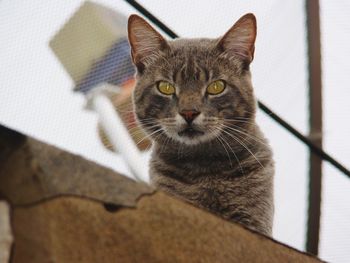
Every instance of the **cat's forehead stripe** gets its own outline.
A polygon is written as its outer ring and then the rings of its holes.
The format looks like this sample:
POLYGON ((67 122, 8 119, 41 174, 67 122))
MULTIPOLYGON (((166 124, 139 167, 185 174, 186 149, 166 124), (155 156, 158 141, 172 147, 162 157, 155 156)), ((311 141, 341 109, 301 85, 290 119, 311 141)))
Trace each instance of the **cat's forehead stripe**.
POLYGON ((181 64, 176 68, 174 70, 173 75, 173 79, 175 83, 182 84, 183 82, 198 81, 208 81, 209 77, 209 71, 203 66, 201 66, 198 62, 197 64, 196 58, 191 57, 187 57, 184 61, 182 65, 181 64))

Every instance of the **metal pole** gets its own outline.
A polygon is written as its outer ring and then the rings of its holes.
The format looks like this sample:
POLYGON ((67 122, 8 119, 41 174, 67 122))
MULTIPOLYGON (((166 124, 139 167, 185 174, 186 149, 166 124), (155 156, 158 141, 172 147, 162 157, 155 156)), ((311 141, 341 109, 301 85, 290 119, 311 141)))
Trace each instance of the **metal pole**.
MULTIPOLYGON (((306 0, 307 33, 308 39, 308 54, 309 76, 309 121, 310 129, 309 136, 312 142, 320 148, 322 149, 322 91, 321 68, 321 55, 320 32, 320 25, 319 4, 319 0, 306 0)), ((308 213, 306 250, 311 253, 316 255, 318 254, 319 234, 320 222, 321 200, 322 166, 322 159, 311 151, 310 150, 309 191, 309 202, 308 213)))

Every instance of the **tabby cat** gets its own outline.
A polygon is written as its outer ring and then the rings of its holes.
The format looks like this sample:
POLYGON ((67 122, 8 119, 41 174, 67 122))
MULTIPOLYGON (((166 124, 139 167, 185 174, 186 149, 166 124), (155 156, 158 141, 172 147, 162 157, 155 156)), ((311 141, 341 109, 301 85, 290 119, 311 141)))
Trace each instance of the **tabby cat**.
POLYGON ((133 95, 134 109, 139 122, 153 142, 153 151, 150 163, 150 175, 153 184, 160 189, 229 220, 237 222, 266 235, 271 235, 273 218, 273 186, 274 164, 270 147, 255 121, 257 103, 253 91, 249 66, 253 59, 256 34, 256 20, 254 14, 246 14, 235 23, 224 36, 218 39, 179 39, 172 41, 166 40, 142 18, 136 15, 131 15, 128 22, 128 33, 132 58, 137 70, 137 83, 133 95))

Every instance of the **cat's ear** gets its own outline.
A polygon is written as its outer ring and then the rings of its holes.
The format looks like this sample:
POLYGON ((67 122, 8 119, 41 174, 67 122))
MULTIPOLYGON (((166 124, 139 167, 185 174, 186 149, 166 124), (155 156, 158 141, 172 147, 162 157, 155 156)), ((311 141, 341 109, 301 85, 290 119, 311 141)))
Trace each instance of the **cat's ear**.
POLYGON ((148 23, 144 19, 137 15, 131 15, 128 20, 128 34, 129 42, 131 46, 131 53, 134 64, 136 65, 139 71, 142 71, 147 64, 155 59, 159 54, 163 50, 168 47, 168 45, 165 39, 148 23))
POLYGON ((254 51, 255 47, 254 45, 256 37, 256 19, 254 15, 249 13, 240 18, 226 33, 219 41, 218 46, 221 50, 238 57, 242 59, 244 62, 249 64, 254 58, 254 51))

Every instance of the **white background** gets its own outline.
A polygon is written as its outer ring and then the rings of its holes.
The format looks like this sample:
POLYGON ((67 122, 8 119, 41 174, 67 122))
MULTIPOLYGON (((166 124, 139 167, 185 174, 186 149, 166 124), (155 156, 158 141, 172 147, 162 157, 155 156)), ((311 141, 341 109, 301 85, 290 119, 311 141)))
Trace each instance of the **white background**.
MULTIPOLYGON (((128 175, 129 173, 121 158, 105 151, 97 137, 96 130, 97 116, 90 112, 83 110, 85 98, 72 92, 73 83, 48 46, 49 41, 57 31, 83 2, 79 0, 59 1, 30 0, 32 1, 4 0, 0 2, 0 123, 100 163, 128 175)), ((307 99, 307 60, 304 1, 299 0, 241 1, 180 0, 174 1, 146 0, 139 1, 182 37, 219 37, 242 15, 252 11, 258 18, 258 34, 255 57, 252 67, 253 81, 258 98, 306 135, 308 130, 307 99)), ((323 1, 321 3, 321 24, 323 61, 324 127, 324 139, 325 149, 350 168, 350 145, 349 134, 350 90, 348 86, 350 79, 350 26, 348 16, 350 9, 350 3, 346 1, 323 1)), ((275 182, 276 211, 275 215, 274 238, 304 251, 307 202, 308 151, 304 146, 263 113, 259 112, 258 122, 271 142, 274 151, 277 168, 275 182)), ((320 255, 323 259, 335 262, 348 262, 350 255, 350 226, 348 222, 350 217, 350 180, 325 163, 324 168, 320 255)), ((126 14, 137 13, 123 1, 119 0, 96 1, 126 14)))

